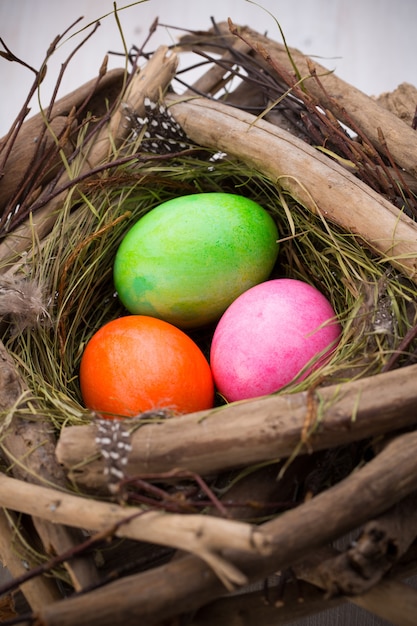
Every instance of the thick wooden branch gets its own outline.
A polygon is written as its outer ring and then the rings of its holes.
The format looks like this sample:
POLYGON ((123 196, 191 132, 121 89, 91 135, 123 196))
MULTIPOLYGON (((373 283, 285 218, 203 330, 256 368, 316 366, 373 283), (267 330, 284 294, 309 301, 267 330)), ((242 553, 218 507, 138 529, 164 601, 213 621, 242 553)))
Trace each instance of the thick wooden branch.
POLYGON ((199 610, 192 620, 192 626, 202 626, 212 624, 223 626, 236 622, 236 626, 257 626, 286 623, 306 615, 312 615, 317 611, 325 611, 338 604, 348 601, 394 624, 409 626, 414 624, 417 607, 417 591, 399 580, 412 575, 407 566, 397 562, 407 551, 416 534, 416 493, 414 492, 385 513, 365 525, 358 539, 345 551, 341 552, 330 547, 318 548, 308 559, 292 567, 292 575, 315 586, 306 588, 304 583, 296 586, 298 597, 294 597, 294 590, 290 580, 281 589, 274 576, 266 589, 255 591, 249 588, 246 594, 232 594, 218 599, 199 610), (388 570, 392 570, 395 561, 396 566, 389 579, 381 579, 388 570), (317 590, 323 588, 324 594, 317 590))
MULTIPOLYGON (((278 590, 273 588, 269 591, 273 602, 267 605, 264 591, 260 591, 221 598, 199 610, 192 620, 189 626, 231 626, 277 626, 286 624, 317 613, 327 611, 348 601, 362 608, 376 616, 397 626, 415 626, 415 616, 417 612, 417 591, 405 583, 395 580, 384 580, 368 592, 350 599, 342 596, 336 598, 328 599, 318 587, 311 586, 304 581, 298 585, 286 584, 282 597, 277 606, 273 603, 278 590)), ((316 623, 331 623, 330 616, 323 616, 322 620, 316 623)), ((366 619, 364 613, 363 624, 366 619)))
POLYGON ((413 626, 415 623, 415 617, 417 614, 417 593, 416 589, 409 585, 400 581, 382 580, 379 584, 365 593, 354 598, 353 601, 356 605, 397 626, 413 626))
POLYGON ((118 148, 123 142, 131 131, 132 126, 129 117, 133 112, 140 116, 144 114, 144 100, 147 96, 154 102, 158 102, 162 93, 164 93, 175 74, 178 64, 178 58, 176 54, 169 51, 167 47, 161 45, 151 57, 144 68, 137 70, 124 93, 120 95, 120 104, 111 117, 108 125, 103 128, 95 139, 90 150, 86 151, 87 161, 84 168, 91 168, 98 164, 112 160, 114 156, 114 147, 118 148))
POLYGON ((289 192, 294 198, 313 212, 321 214, 325 219, 337 224, 345 230, 360 236, 369 247, 413 279, 417 279, 417 225, 385 199, 338 164, 293 135, 272 124, 219 102, 202 98, 179 102, 179 98, 169 94, 166 98, 176 119, 191 139, 198 144, 233 155, 243 162, 261 172, 289 192))
MULTIPOLYGON (((312 450, 322 450, 387 432, 416 423, 417 389, 415 383, 417 364, 406 368, 353 382, 317 389, 312 397, 306 392, 289 395, 270 396, 250 401, 231 404, 221 408, 173 418, 162 423, 148 424, 141 427, 132 434, 132 447, 126 471, 129 476, 168 471, 174 468, 182 468, 202 474, 210 474, 229 469, 290 456, 297 450, 301 453, 312 450), (306 446, 301 443, 303 430, 307 419, 311 419, 310 433, 306 446), (316 414, 309 415, 312 398, 316 414)), ((76 482, 90 488, 96 488, 105 485, 102 460, 97 457, 96 438, 96 425, 68 427, 61 431, 56 450, 57 459, 76 482)))
MULTIPOLYGON (((208 71, 201 76, 193 83, 192 87, 185 92, 186 95, 192 95, 196 93, 201 93, 214 95, 224 87, 230 80, 229 74, 235 63, 235 54, 230 51, 226 51, 222 55, 220 64, 216 64, 210 67, 208 71)), ((233 52, 237 52, 241 54, 250 52, 250 47, 240 40, 236 38, 233 44, 233 52)))
MULTIPOLYGON (((223 556, 246 575, 249 581, 256 581, 305 559, 310 552, 358 527, 372 517, 379 515, 417 489, 417 432, 401 436, 390 442, 382 452, 364 467, 354 472, 346 479, 296 508, 288 511, 259 527, 259 531, 269 537, 271 552, 260 557, 230 550, 221 551, 223 556)), ((222 594, 222 587, 216 575, 201 560, 188 556, 139 575, 130 576, 108 585, 105 589, 90 592, 87 597, 80 596, 46 608, 38 614, 43 626, 111 626, 118 621, 126 626, 133 626, 142 618, 148 625, 155 624, 184 612, 197 609, 222 594)))

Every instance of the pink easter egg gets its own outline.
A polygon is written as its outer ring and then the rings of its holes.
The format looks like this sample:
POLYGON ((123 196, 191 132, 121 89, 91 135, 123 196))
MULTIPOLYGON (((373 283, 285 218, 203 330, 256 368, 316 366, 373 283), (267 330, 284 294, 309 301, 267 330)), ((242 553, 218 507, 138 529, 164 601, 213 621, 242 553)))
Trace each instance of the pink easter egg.
POLYGON ((214 333, 211 347, 210 362, 217 389, 229 402, 261 396, 277 391, 295 379, 311 360, 318 357, 311 367, 297 379, 301 380, 328 360, 340 340, 341 327, 335 318, 335 313, 330 303, 321 292, 309 284, 293 279, 275 279, 254 286, 238 297, 228 308, 219 321, 214 333))

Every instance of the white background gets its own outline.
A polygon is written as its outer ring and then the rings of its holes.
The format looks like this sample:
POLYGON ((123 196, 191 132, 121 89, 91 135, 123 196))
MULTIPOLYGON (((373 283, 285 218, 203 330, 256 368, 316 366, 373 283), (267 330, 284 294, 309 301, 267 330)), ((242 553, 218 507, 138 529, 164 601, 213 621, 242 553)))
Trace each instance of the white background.
MULTIPOLYGON (((320 63, 335 71, 342 78, 370 95, 392 90, 404 80, 417 85, 417 2, 413 0, 259 0, 258 4, 242 0, 149 0, 121 10, 129 1, 118 0, 119 17, 127 46, 142 43, 154 18, 158 16, 163 23, 194 29, 210 28, 210 15, 220 22, 230 16, 237 24, 247 24, 277 40, 282 40, 273 18, 263 9, 269 10, 279 21, 289 44, 307 54, 321 56, 320 63)), ((0 0, 0 35, 13 53, 37 69, 41 65, 48 47, 57 34, 63 33, 78 17, 85 17, 72 33, 103 16, 99 29, 71 62, 60 91, 61 96, 96 76, 104 56, 109 50, 122 51, 122 44, 114 16, 112 0, 0 0)), ((33 77, 30 71, 0 58, 0 136, 4 135, 22 105, 33 77)), ((48 65, 48 73, 41 89, 41 98, 43 105, 47 104, 62 62, 86 32, 65 41, 48 65)), ((153 49, 160 43, 169 44, 175 41, 179 31, 160 28, 147 50, 153 49)), ((110 58, 110 67, 120 66, 121 60, 114 56, 110 58)), ((37 110, 36 100, 32 106, 32 113, 37 110)))

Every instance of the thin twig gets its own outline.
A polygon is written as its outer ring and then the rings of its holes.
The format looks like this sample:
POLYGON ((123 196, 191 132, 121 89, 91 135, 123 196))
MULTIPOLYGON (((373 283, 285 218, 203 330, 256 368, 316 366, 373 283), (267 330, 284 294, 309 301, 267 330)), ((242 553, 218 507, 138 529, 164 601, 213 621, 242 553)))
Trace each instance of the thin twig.
POLYGON ((392 354, 387 361, 382 367, 381 372, 387 372, 393 369, 397 363, 400 358, 404 355, 409 347, 412 343, 417 337, 417 324, 415 324, 406 334, 400 343, 395 349, 392 354))

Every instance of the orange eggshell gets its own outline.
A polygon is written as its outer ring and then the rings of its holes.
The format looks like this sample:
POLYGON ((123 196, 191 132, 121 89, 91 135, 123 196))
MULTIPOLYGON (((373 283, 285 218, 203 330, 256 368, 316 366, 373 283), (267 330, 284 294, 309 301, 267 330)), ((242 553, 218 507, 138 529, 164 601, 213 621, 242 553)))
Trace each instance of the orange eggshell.
POLYGON ((191 338, 182 331, 169 323, 149 316, 131 315, 112 320, 96 332, 88 343, 81 359, 79 376, 82 396, 86 406, 106 417, 124 416, 131 417, 148 410, 166 408, 176 413, 187 413, 212 408, 214 399, 214 386, 211 372, 208 362, 200 349, 191 338))

